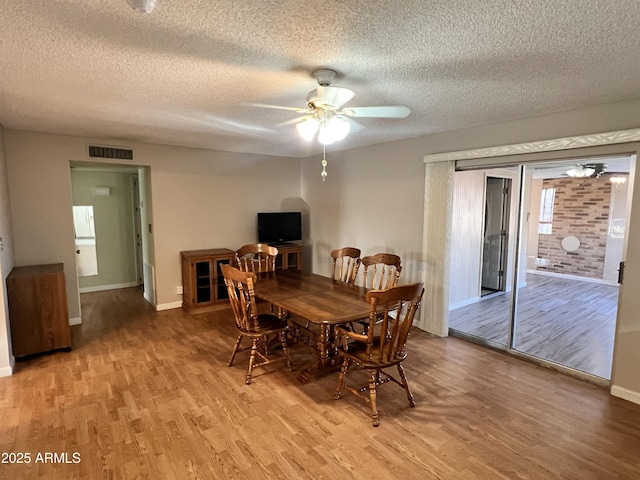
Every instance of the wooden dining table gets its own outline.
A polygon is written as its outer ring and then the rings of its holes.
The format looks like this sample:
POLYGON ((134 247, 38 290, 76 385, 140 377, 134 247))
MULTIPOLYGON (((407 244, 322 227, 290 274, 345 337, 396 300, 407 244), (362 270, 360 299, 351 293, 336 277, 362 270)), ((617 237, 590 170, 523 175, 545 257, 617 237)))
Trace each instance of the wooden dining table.
POLYGON ((260 273, 254 287, 256 297, 270 303, 277 308, 283 317, 297 317, 314 326, 318 333, 313 335, 312 341, 316 343, 314 350, 316 357, 310 365, 303 369, 297 379, 304 384, 312 377, 329 370, 337 364, 335 327, 369 317, 370 307, 365 298, 367 290, 363 287, 348 285, 320 275, 305 272, 295 269, 260 273))

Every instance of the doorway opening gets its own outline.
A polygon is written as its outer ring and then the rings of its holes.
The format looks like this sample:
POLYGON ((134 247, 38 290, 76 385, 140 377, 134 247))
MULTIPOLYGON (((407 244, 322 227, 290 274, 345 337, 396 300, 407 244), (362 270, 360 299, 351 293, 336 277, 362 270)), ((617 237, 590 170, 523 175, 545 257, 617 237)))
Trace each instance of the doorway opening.
POLYGON ((77 273, 79 277, 85 276, 98 275, 98 269, 97 254, 95 234, 95 219, 92 205, 73 205, 73 213, 77 267, 77 273))
POLYGON ((148 194, 144 185, 148 185, 148 167, 80 162, 71 162, 71 181, 74 216, 78 211, 78 219, 76 227, 76 244, 91 242, 95 267, 87 276, 84 260, 87 246, 76 247, 76 262, 78 277, 79 293, 141 286, 141 293, 147 298, 156 298, 145 293, 153 289, 152 283, 144 273, 144 264, 151 264, 145 253, 151 250, 149 244, 151 240, 142 227, 143 221, 149 216, 144 207, 148 194), (91 238, 87 239, 83 232, 88 230, 80 220, 80 211, 88 212, 90 208, 91 222, 91 238))
POLYGON ((509 220, 511 185, 512 179, 487 176, 485 188, 485 210, 484 217, 481 283, 481 297, 506 291, 506 278, 505 274, 507 263, 508 249, 507 238, 509 227, 509 220))

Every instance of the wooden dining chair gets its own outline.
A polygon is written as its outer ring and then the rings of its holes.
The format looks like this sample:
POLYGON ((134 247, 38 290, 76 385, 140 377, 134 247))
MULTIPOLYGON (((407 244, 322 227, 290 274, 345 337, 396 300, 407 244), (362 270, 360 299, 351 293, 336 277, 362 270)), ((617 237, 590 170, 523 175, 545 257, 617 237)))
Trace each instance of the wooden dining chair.
POLYGON ((363 286, 368 289, 384 290, 398 285, 402 269, 400 256, 388 253, 379 253, 375 255, 362 257, 361 261, 363 272, 363 286))
POLYGON ((221 265, 221 269, 228 292, 230 303, 235 319, 236 330, 238 335, 228 365, 232 366, 237 352, 251 349, 245 383, 250 384, 254 368, 270 364, 284 359, 288 367, 292 370, 286 336, 288 329, 287 321, 270 314, 258 314, 255 301, 254 284, 257 278, 255 273, 242 271, 229 265, 221 265), (282 349, 282 358, 269 358, 269 335, 278 335, 282 349), (251 340, 251 345, 241 348, 241 343, 245 336, 251 340))
POLYGON ((355 282, 360 265, 360 260, 361 250, 353 247, 345 247, 331 251, 332 263, 332 271, 331 278, 334 280, 343 282, 349 284, 354 284, 355 282))
MULTIPOLYGON (((380 253, 370 256, 366 256, 361 259, 361 263, 363 272, 363 286, 368 289, 373 290, 385 290, 397 286, 399 282, 402 268, 401 264, 401 260, 398 255, 387 253, 380 253)), ((354 330, 359 324, 365 334, 369 326, 369 319, 363 319, 363 320, 352 322, 351 326, 354 330)))
POLYGON ((270 271, 275 271, 276 263, 278 252, 277 248, 266 244, 258 243, 245 245, 236 251, 236 267, 242 271, 258 273, 270 271))
POLYGON ((377 408, 377 387, 387 382, 391 381, 403 387, 406 393, 411 408, 415 404, 402 363, 408 357, 405 347, 416 312, 419 307, 424 291, 422 282, 410 285, 397 286, 383 291, 374 290, 367 293, 366 298, 371 307, 369 319, 370 324, 366 334, 360 334, 343 327, 336 327, 339 342, 338 353, 343 359, 334 398, 339 400, 343 386, 370 404, 373 427, 379 426, 379 416, 377 408), (369 374, 369 383, 361 388, 354 388, 346 385, 346 377, 349 367, 353 364, 360 368, 367 369, 369 374), (399 378, 393 376, 382 369, 397 366, 399 378), (382 317, 382 322, 377 323, 378 317, 382 317), (368 396, 363 395, 368 390, 368 396))

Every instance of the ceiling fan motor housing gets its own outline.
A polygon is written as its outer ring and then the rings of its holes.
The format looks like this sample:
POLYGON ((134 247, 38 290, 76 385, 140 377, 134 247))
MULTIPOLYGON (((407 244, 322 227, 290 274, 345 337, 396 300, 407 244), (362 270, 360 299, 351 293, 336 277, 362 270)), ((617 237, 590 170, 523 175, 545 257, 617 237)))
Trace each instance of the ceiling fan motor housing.
POLYGON ((330 86, 336 76, 336 72, 332 70, 328 69, 320 69, 313 72, 313 76, 317 81, 320 86, 330 86))
POLYGON ((324 86, 320 86, 309 92, 307 96, 307 104, 314 109, 328 109, 333 110, 341 107, 355 96, 355 92, 349 89, 341 87, 324 86))

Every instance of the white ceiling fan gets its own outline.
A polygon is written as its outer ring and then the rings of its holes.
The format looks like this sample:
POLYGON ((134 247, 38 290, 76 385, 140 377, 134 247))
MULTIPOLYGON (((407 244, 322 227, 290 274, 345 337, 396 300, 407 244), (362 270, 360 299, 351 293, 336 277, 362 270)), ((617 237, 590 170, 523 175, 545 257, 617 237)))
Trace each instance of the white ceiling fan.
POLYGON ((321 69, 313 72, 313 77, 318 81, 318 86, 307 94, 307 108, 284 107, 273 105, 252 104, 255 106, 291 110, 304 115, 296 125, 298 131, 305 140, 310 141, 318 134, 318 141, 325 145, 341 140, 348 135, 351 125, 347 119, 354 118, 406 118, 412 111, 405 105, 385 106, 344 107, 356 94, 350 89, 331 85, 336 76, 336 72, 328 69, 321 69))
POLYGON ((566 175, 570 177, 587 178, 598 178, 607 171, 607 165, 603 163, 595 163, 587 164, 579 163, 567 170, 566 175))

